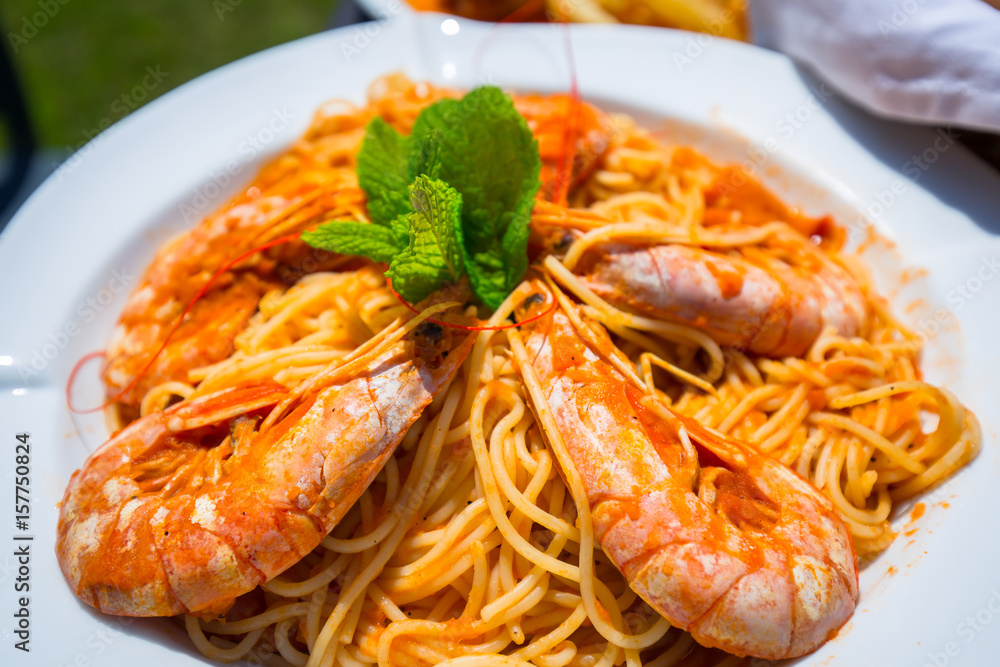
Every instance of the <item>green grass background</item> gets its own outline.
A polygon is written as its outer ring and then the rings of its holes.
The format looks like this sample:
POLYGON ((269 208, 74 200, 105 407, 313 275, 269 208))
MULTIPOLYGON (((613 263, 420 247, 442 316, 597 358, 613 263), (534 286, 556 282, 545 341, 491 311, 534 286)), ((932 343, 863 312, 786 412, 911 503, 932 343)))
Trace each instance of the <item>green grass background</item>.
MULTIPOLYGON (((40 145, 50 147, 76 146, 106 118, 117 119, 121 114, 112 109, 112 103, 141 83, 147 66, 158 67, 169 75, 148 95, 143 104, 205 72, 262 49, 324 30, 329 20, 337 0, 64 0, 42 0, 54 14, 15 54, 9 33, 21 36, 25 21, 43 10, 39 0, 0 0, 0 18, 5 46, 12 57, 28 99, 29 109, 40 145)), ((0 139, 1 150, 6 138, 0 139)))

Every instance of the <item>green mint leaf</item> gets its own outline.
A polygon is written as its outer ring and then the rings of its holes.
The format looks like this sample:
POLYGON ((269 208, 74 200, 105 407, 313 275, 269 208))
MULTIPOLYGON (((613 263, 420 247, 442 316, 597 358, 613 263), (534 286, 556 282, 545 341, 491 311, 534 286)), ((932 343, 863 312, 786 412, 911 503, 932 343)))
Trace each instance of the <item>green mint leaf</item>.
POLYGON ((319 226, 315 231, 302 233, 302 240, 313 247, 342 254, 364 256, 378 262, 390 263, 401 250, 396 241, 396 237, 391 229, 379 225, 344 221, 327 223, 319 226))
POLYGON ((392 232, 394 241, 397 248, 396 253, 400 252, 407 247, 409 234, 408 230, 409 226, 409 215, 410 211, 399 215, 391 221, 389 227, 392 232))
MULTIPOLYGON (((495 309, 522 279, 528 264, 527 251, 528 227, 535 196, 540 186, 540 161, 536 140, 508 96, 496 87, 483 87, 472 91, 459 101, 449 99, 440 101, 426 108, 417 119, 410 139, 420 147, 427 138, 436 135, 437 177, 461 193, 463 201, 463 231, 466 266, 474 293, 488 306, 495 309)), ((422 162, 411 154, 410 171, 422 162)))
POLYGON ((420 302, 445 283, 458 280, 465 272, 462 231, 462 196, 445 182, 425 176, 418 176, 409 190, 413 211, 409 216, 409 246, 394 258, 386 275, 392 280, 393 287, 405 300, 415 303, 420 302))
POLYGON ((408 173, 412 180, 420 176, 427 176, 433 179, 439 179, 442 167, 441 162, 442 137, 440 132, 434 128, 424 133, 411 135, 411 150, 408 161, 408 173))
POLYGON ((509 97, 494 87, 476 89, 460 100, 444 99, 424 109, 416 120, 411 137, 404 137, 379 117, 370 121, 358 156, 357 177, 367 196, 371 225, 347 222, 330 223, 302 236, 310 245, 345 254, 360 255, 391 264, 387 273, 399 293, 410 302, 419 302, 444 284, 468 274, 473 291, 485 305, 496 308, 523 277, 528 265, 527 244, 530 215, 539 186, 540 160, 536 141, 509 97))
POLYGON ((411 210, 406 189, 413 179, 408 172, 408 157, 411 151, 409 138, 399 133, 380 117, 376 117, 367 124, 364 140, 358 154, 357 172, 359 184, 367 195, 369 215, 374 223, 394 230, 401 248, 407 243, 406 227, 398 222, 400 217, 408 214, 411 210))
POLYGON ((411 205, 415 211, 410 217, 411 224, 410 229, 411 239, 416 235, 430 234, 435 242, 451 280, 455 281, 465 274, 465 264, 463 244, 462 214, 463 204, 462 196, 448 184, 427 176, 418 176, 409 189, 411 205))

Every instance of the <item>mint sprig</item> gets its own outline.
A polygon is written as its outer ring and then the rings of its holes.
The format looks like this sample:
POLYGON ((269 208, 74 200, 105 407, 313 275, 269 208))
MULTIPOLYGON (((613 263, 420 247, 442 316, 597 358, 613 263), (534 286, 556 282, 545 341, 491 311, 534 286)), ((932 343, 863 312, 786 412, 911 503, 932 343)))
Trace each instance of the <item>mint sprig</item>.
POLYGON ((393 258, 386 274, 392 281, 394 287, 407 301, 420 302, 445 283, 457 281, 465 272, 461 213, 462 209, 462 196, 453 188, 442 181, 421 175, 410 187, 410 203, 414 210, 407 216, 409 237, 408 247, 393 258))
POLYGON ((417 138, 438 136, 439 176, 463 195, 463 227, 467 254, 470 259, 468 273, 473 290, 486 305, 495 309, 522 279, 528 265, 527 250, 530 216, 540 184, 539 176, 541 164, 536 141, 522 116, 517 112, 508 96, 496 87, 482 87, 469 92, 461 101, 443 100, 425 109, 414 123, 413 136, 417 138))
MULTIPOLYGON (((399 133, 381 118, 377 117, 368 123, 361 150, 358 155, 357 173, 360 187, 364 190, 368 198, 368 210, 373 223, 392 230, 399 246, 406 244, 407 232, 405 221, 400 219, 411 211, 407 189, 414 177, 407 172, 407 162, 410 149, 410 140, 399 133)), ((342 251, 345 254, 365 254, 342 251)))
POLYGON ((316 230, 303 233, 302 238, 305 242, 314 247, 331 250, 342 254, 364 256, 378 262, 390 263, 400 251, 400 238, 387 226, 346 221, 339 221, 320 225, 316 230))
POLYGON ((467 274, 474 294, 486 305, 495 309, 522 279, 528 266, 527 245, 531 209, 540 184, 539 175, 541 163, 536 140, 508 96, 494 86, 475 89, 460 100, 444 99, 424 109, 415 122, 411 136, 405 137, 378 117, 369 123, 358 157, 358 182, 367 195, 371 225, 351 222, 330 222, 302 236, 309 245, 344 254, 355 254, 391 264, 388 274, 396 290, 409 301, 420 301, 436 289, 467 274))

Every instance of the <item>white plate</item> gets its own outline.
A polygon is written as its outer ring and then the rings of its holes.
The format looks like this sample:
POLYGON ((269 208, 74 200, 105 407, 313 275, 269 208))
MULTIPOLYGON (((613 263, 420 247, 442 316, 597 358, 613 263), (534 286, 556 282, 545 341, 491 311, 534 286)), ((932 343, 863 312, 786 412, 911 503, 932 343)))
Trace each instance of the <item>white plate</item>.
MULTIPOLYGON (((167 621, 112 619, 79 604, 64 582, 52 552, 58 504, 70 474, 107 435, 99 416, 70 417, 63 390, 74 361, 105 344, 126 294, 159 242, 186 225, 183 213, 213 209, 250 178, 261 161, 293 142, 322 101, 335 96, 362 102, 365 89, 378 75, 401 69, 412 77, 468 88, 485 81, 516 89, 567 90, 568 78, 564 28, 544 25, 501 27, 462 22, 457 34, 445 35, 441 15, 401 16, 390 21, 321 34, 244 59, 178 88, 107 130, 37 190, 0 238, 0 314, 0 458, 6 502, 0 505, 0 665, 181 665, 201 662, 183 634, 167 621), (13 553, 14 437, 19 431, 31 433, 31 525, 31 534, 30 655, 13 649, 17 566, 13 553)), ((929 267, 928 278, 906 289, 924 296, 930 308, 904 316, 916 326, 922 318, 930 335, 926 367, 929 380, 946 383, 979 414, 985 430, 985 448, 978 460, 924 500, 929 508, 913 537, 902 537, 862 573, 862 595, 855 617, 836 639, 799 663, 805 665, 992 665, 1000 642, 1000 570, 995 566, 1000 530, 1000 460, 997 455, 997 305, 1000 283, 992 263, 1000 257, 1000 242, 976 224, 997 226, 1000 179, 962 149, 929 131, 877 121, 833 98, 781 56, 741 44, 659 29, 574 26, 570 32, 581 89, 586 98, 634 110, 653 128, 671 127, 679 141, 697 143, 717 159, 758 160, 758 173, 787 199, 814 213, 831 212, 860 230, 866 223, 859 209, 871 209, 907 264, 929 267), (929 324, 936 309, 948 305, 958 314, 936 334, 929 324), (965 302, 956 291, 961 285, 973 297, 965 302), (930 167, 923 172, 912 156, 930 167)), ((93 406, 101 400, 93 365, 76 400, 93 406)), ((899 270, 877 258, 885 286, 899 270)))

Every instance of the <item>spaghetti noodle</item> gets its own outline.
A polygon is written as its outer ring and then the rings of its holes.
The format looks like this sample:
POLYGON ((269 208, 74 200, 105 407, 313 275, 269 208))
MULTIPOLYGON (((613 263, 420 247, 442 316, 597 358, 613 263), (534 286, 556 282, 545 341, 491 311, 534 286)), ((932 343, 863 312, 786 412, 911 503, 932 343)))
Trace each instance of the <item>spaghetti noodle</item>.
MULTIPOLYGON (((597 168, 569 194, 570 209, 539 201, 532 222, 538 241, 563 244, 533 268, 556 290, 572 295, 613 334, 641 382, 678 412, 749 443, 805 476, 833 502, 851 531, 859 555, 871 558, 893 540, 892 507, 946 478, 976 455, 981 441, 977 421, 950 393, 921 380, 918 341, 878 298, 858 258, 843 250, 835 226, 790 212, 752 183, 726 192, 725 171, 690 150, 670 148, 625 117, 616 117, 617 131, 597 168), (700 329, 623 312, 594 294, 570 269, 594 243, 624 240, 693 245, 725 252, 818 253, 853 274, 865 294, 872 322, 863 336, 845 337, 826 330, 803 358, 769 359, 718 344, 700 329)), ((736 665, 741 659, 701 647, 644 604, 596 545, 584 491, 539 401, 519 332, 508 328, 480 331, 461 372, 409 431, 383 470, 321 546, 285 573, 240 599, 224 620, 183 619, 195 647, 211 659, 316 667, 334 665, 541 665, 736 665)), ((376 264, 363 262, 336 272, 317 272, 300 261, 291 287, 270 286, 229 357, 148 389, 141 401, 142 414, 253 379, 270 379, 292 388, 300 386, 407 315, 376 264)), ((406 131, 423 105, 450 93, 397 77, 385 77, 372 87, 367 108, 336 104, 322 110, 300 144, 266 170, 242 201, 324 182, 355 187, 351 172, 365 122, 376 114, 406 131)), ((519 287, 488 320, 491 327, 503 325, 525 293, 519 287)), ((365 209, 352 201, 335 212, 366 223, 365 209)), ((332 205, 310 212, 312 222, 330 219, 332 205)), ((292 229, 284 223, 266 235, 273 239, 292 229)))

